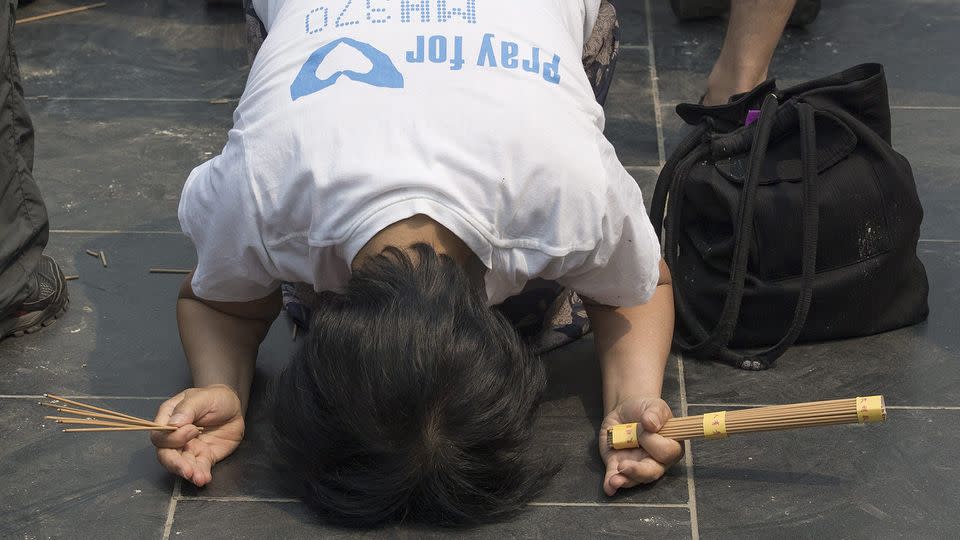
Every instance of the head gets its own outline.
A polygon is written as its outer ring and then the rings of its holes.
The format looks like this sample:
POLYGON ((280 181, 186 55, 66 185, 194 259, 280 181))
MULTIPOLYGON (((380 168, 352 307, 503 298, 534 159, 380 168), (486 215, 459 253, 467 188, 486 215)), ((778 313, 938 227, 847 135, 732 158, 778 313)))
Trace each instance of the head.
POLYGON ((451 258, 437 255, 429 245, 418 244, 412 255, 392 248, 369 260, 353 275, 344 293, 324 293, 314 315, 309 333, 274 387, 274 436, 279 454, 306 485, 305 499, 325 517, 347 524, 369 526, 394 521, 414 521, 453 525, 497 520, 518 510, 543 487, 558 468, 532 445, 533 425, 546 377, 541 361, 530 353, 504 317, 485 305, 483 294, 451 258))

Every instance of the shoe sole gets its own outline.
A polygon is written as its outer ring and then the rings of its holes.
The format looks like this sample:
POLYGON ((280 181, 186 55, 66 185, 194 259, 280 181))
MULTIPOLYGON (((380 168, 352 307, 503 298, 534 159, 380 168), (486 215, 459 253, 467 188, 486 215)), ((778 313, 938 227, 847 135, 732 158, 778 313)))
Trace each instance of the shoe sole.
POLYGON ((28 334, 32 334, 42 329, 51 325, 65 313, 70 302, 67 288, 61 270, 59 278, 63 285, 60 298, 59 298, 42 311, 34 313, 32 317, 27 321, 16 326, 11 330, 0 336, 0 341, 9 337, 22 337, 28 334))
POLYGON ((66 313, 70 301, 68 297, 59 305, 54 305, 47 309, 56 308, 51 316, 46 309, 39 318, 39 322, 25 328, 18 329, 2 338, 11 337, 22 337, 28 334, 32 334, 40 330, 49 326, 66 313))

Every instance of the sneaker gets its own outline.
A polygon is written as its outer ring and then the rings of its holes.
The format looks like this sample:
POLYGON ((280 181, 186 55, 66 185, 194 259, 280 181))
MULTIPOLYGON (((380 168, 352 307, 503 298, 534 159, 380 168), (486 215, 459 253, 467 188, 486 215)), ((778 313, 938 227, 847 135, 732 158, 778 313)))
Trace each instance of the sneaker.
POLYGON ((64 275, 55 261, 47 255, 42 255, 35 276, 37 283, 34 293, 28 298, 9 316, 0 321, 0 340, 11 336, 16 337, 35 332, 51 324, 65 312, 69 301, 64 275))

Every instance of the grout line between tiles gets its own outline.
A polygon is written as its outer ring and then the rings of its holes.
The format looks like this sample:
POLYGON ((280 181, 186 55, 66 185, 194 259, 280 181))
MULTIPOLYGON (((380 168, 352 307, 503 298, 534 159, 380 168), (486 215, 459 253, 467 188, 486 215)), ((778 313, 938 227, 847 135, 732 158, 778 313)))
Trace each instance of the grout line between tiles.
MULTIPOLYGON (((688 502, 690 514, 691 540, 699 540, 698 515, 696 499, 696 495, 693 462, 692 444, 690 440, 683 441, 685 453, 684 457, 687 476, 688 498, 688 502)), ((688 416, 688 405, 686 391, 683 359, 682 355, 677 355, 679 390, 680 388, 681 416, 688 416)))
POLYGON ((655 51, 653 43, 653 27, 652 12, 650 4, 650 0, 645 0, 644 6, 646 19, 647 31, 647 47, 649 58, 648 62, 650 74, 652 95, 655 111, 655 116, 657 136, 658 160, 661 167, 665 164, 665 152, 663 132, 663 120, 661 111, 655 55, 655 51))
POLYGON ((42 96, 28 96, 24 98, 28 101, 81 101, 90 102, 94 101, 117 102, 161 102, 184 103, 209 103, 213 105, 227 104, 231 102, 238 102, 239 98, 234 97, 208 98, 173 98, 151 97, 106 97, 104 96, 96 97, 42 96), (220 100, 227 100, 226 104, 220 100), (211 103, 211 101, 217 101, 217 103, 211 103))
MULTIPOLYGON (((656 68, 655 48, 653 41, 653 19, 650 0, 644 0, 644 6, 647 28, 648 47, 651 87, 657 132, 657 142, 659 162, 659 169, 665 165, 665 149, 662 111, 659 92, 659 83, 656 68)), ((688 440, 683 442, 684 446, 684 460, 687 478, 688 500, 688 505, 690 520, 690 530, 691 540, 699 540, 699 530, 693 462, 692 443, 688 440)), ((677 355, 678 377, 681 405, 681 414, 686 417, 688 408, 682 355, 677 355)))
MULTIPOLYGON (((885 405, 885 409, 900 410, 937 410, 960 411, 960 406, 915 406, 893 405, 885 405)), ((744 403, 687 403, 691 407, 762 407, 776 405, 784 405, 782 404, 766 404, 744 403)))
MULTIPOLYGON (((890 110, 924 110, 939 111, 937 110, 946 111, 960 111, 960 106, 922 106, 900 105, 890 105, 890 110)), ((681 103, 687 103, 683 101, 663 101, 659 104, 664 107, 675 107, 681 103)))
MULTIPOLYGON (((64 397, 75 399, 99 399, 122 400, 141 400, 145 401, 166 400, 171 396, 121 396, 73 394, 60 394, 64 397)), ((18 395, 0 394, 0 399, 26 399, 30 400, 37 399, 44 399, 44 395, 18 395)))
POLYGON ((127 230, 96 230, 74 229, 54 229, 49 231, 50 233, 61 234, 131 234, 154 235, 185 235, 180 231, 171 231, 149 230, 145 231, 127 230))
POLYGON ((658 166, 650 165, 641 165, 637 166, 623 166, 628 172, 632 170, 641 170, 654 172, 658 173, 662 170, 662 166, 656 165, 658 166))
POLYGON ((629 44, 625 45, 621 44, 619 48, 622 50, 645 50, 649 48, 649 45, 629 44))
MULTIPOLYGON (((225 104, 221 102, 211 103, 211 101, 227 100, 227 104, 240 101, 238 97, 202 98, 174 98, 152 97, 112 97, 104 96, 82 97, 60 96, 28 96, 24 98, 28 101, 67 101, 90 102, 98 101, 107 102, 137 102, 178 103, 210 103, 216 105, 225 104)), ((960 106, 939 106, 909 105, 891 105, 890 108, 894 110, 918 110, 941 111, 960 111, 960 106)), ((653 50, 652 36, 648 36, 648 45, 628 44, 620 45, 621 50, 653 50)), ((676 101, 659 102, 663 106, 675 106, 682 102, 676 101)), ((652 28, 648 11, 648 31, 652 28)), ((655 74, 655 69, 650 71, 655 74)))
POLYGON ((178 503, 181 496, 181 478, 177 477, 174 484, 169 503, 161 540, 169 540, 171 533, 175 514, 178 503))
POLYGON ((298 503, 303 502, 299 499, 295 498, 254 497, 242 496, 191 496, 180 496, 179 499, 184 502, 193 501, 220 502, 254 502, 277 503, 298 503))
MULTIPOLYGON (((687 509, 689 505, 682 503, 607 503, 585 502, 546 502, 529 502, 527 506, 538 507, 613 507, 636 508, 678 508, 687 509)), ((198 496, 180 495, 177 500, 187 502, 195 501, 218 502, 253 502, 276 503, 301 503, 300 499, 292 498, 257 497, 241 496, 198 496)))
POLYGON ((678 508, 687 509, 689 505, 681 503, 613 503, 579 502, 533 502, 527 504, 527 506, 538 507, 597 507, 601 508, 606 507, 643 508, 678 508))
POLYGON ((946 239, 924 239, 922 238, 918 241, 921 243, 960 243, 960 240, 946 239))
POLYGON ((931 110, 935 111, 939 110, 946 111, 960 111, 960 106, 924 106, 902 105, 891 105, 890 108, 896 110, 931 110))

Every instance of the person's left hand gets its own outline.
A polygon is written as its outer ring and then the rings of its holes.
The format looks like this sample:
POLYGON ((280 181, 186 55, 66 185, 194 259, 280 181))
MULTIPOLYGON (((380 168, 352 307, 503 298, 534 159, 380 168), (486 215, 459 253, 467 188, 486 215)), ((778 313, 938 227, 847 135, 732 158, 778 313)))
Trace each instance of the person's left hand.
POLYGON ((158 460, 167 470, 184 478, 200 488, 212 481, 212 467, 234 452, 242 440, 245 428, 241 402, 235 390, 223 384, 216 384, 207 387, 187 389, 162 404, 159 409, 155 422, 160 424, 177 426, 178 430, 170 432, 152 431, 151 440, 156 447, 158 460), (202 434, 198 427, 204 427, 202 434))
POLYGON ((620 489, 653 482, 662 477, 668 469, 682 457, 682 448, 680 443, 674 440, 665 438, 657 434, 665 422, 673 416, 669 406, 660 398, 643 398, 624 401, 606 416, 602 422, 599 437, 599 445, 600 455, 606 466, 606 471, 603 482, 603 489, 607 496, 612 496, 620 489), (607 430, 615 425, 638 422, 644 431, 638 433, 640 448, 619 450, 611 449, 607 441, 607 430))

